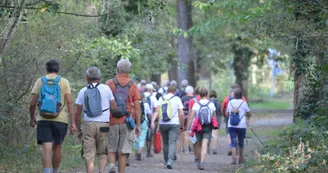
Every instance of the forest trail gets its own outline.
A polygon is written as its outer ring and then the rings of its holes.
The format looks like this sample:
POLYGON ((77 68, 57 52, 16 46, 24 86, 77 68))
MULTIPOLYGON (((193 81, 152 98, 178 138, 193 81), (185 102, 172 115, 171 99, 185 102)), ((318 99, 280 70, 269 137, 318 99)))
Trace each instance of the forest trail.
MULTIPOLYGON (((195 173, 199 172, 214 173, 224 173, 233 172, 244 166, 242 165, 230 165, 231 160, 231 156, 227 156, 227 139, 225 135, 223 137, 221 134, 220 139, 218 153, 217 155, 210 154, 206 156, 205 163, 205 170, 203 171, 197 169, 197 165, 193 162, 194 158, 193 153, 188 154, 181 154, 179 151, 177 154, 178 159, 173 165, 173 169, 171 170, 165 169, 163 165, 164 165, 163 157, 162 153, 154 154, 154 158, 146 158, 144 152, 143 155, 142 161, 136 161, 134 156, 130 157, 130 166, 126 168, 125 173, 164 173, 168 172, 173 173, 195 173)), ((271 129, 280 128, 289 124, 292 123, 292 119, 293 119, 291 110, 287 110, 273 112, 265 110, 254 110, 254 118, 259 112, 263 113, 267 112, 269 116, 261 117, 256 117, 252 122, 252 129, 256 132, 260 132, 271 129)), ((252 135, 245 142, 246 147, 245 150, 245 155, 246 161, 254 159, 255 151, 259 149, 261 145, 257 138, 252 135)), ((84 167, 79 170, 75 170, 67 171, 67 173, 85 173, 84 167)), ((265 137, 258 135, 263 142, 265 139, 265 137)), ((223 128, 221 127, 220 131, 224 130, 225 125, 223 125, 223 128)), ((249 128, 246 133, 252 133, 249 128)), ((108 167, 105 172, 109 172, 108 167)))

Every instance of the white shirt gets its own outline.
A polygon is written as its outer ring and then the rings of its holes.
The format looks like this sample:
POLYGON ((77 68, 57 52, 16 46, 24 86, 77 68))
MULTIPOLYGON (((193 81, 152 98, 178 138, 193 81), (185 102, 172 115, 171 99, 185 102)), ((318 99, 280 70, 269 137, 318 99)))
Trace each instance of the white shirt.
POLYGON ((233 99, 228 103, 227 110, 227 111, 230 115, 230 113, 233 109, 231 105, 231 103, 236 110, 240 104, 241 105, 239 109, 239 116, 241 119, 240 123, 236 126, 232 126, 230 123, 230 117, 228 120, 228 127, 241 128, 245 128, 247 127, 246 120, 246 113, 250 112, 250 109, 247 103, 241 99, 233 99))
MULTIPOLYGON (((164 96, 165 101, 166 100, 171 99, 169 98, 173 97, 170 101, 171 106, 173 115, 171 120, 167 122, 162 121, 162 119, 161 118, 159 124, 175 124, 179 125, 179 109, 183 109, 183 105, 180 98, 176 96, 174 97, 172 96, 175 96, 171 93, 170 93, 164 96)), ((160 99, 159 97, 159 103, 161 107, 163 101, 162 96, 160 99)))
POLYGON ((151 110, 150 109, 149 105, 145 100, 143 104, 144 106, 144 115, 142 116, 145 116, 145 120, 148 122, 149 122, 148 118, 148 114, 152 114, 151 110))
POLYGON ((149 95, 150 97, 150 102, 151 102, 149 106, 150 106, 150 109, 152 113, 151 112, 152 116, 154 112, 154 108, 158 107, 159 105, 159 104, 155 96, 152 95, 151 97, 149 92, 144 92, 145 97, 146 99, 145 99, 147 103, 147 98, 149 95))
MULTIPOLYGON (((84 121, 99 122, 109 122, 110 118, 110 110, 109 112, 110 105, 110 101, 115 99, 114 98, 114 97, 111 90, 108 86, 103 84, 99 84, 97 87, 98 91, 99 90, 101 97, 102 109, 109 109, 105 111, 100 116, 96 117, 88 117, 85 112, 84 115, 84 121)), ((85 87, 81 89, 76 99, 76 101, 75 103, 79 105, 83 105, 84 103, 84 94, 87 89, 87 87, 85 87)), ((93 83, 94 87, 96 84, 97 83, 93 83)))
MULTIPOLYGON (((199 103, 203 104, 201 105, 205 105, 210 101, 207 99, 203 99, 199 101, 194 103, 194 104, 192 108, 192 110, 196 112, 196 116, 198 116, 200 108, 200 104, 199 103)), ((213 104, 212 102, 208 104, 208 108, 209 107, 212 114, 215 112, 216 108, 214 104, 214 102, 213 104)))

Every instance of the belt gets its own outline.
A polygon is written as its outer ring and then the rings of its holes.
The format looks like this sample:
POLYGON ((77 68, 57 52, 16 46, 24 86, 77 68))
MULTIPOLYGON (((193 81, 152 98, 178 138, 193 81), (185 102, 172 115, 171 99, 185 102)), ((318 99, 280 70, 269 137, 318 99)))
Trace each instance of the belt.
POLYGON ((108 123, 110 122, 106 122, 96 121, 86 121, 84 122, 93 123, 108 123))

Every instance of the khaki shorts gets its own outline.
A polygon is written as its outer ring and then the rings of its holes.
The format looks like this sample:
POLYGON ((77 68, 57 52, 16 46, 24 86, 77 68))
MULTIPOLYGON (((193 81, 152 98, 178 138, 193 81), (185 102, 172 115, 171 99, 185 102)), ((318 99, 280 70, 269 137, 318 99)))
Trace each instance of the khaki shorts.
POLYGON ((109 137, 108 152, 118 152, 124 154, 131 154, 132 152, 133 141, 134 139, 135 134, 135 130, 130 130, 125 123, 122 124, 114 125, 110 125, 109 130, 109 137))
POLYGON ((84 122, 82 129, 83 140, 82 141, 83 151, 82 158, 86 160, 87 161, 93 161, 95 156, 97 155, 99 157, 103 156, 107 156, 108 152, 107 151, 108 140, 109 142, 108 135, 109 127, 108 123, 98 122, 84 122))

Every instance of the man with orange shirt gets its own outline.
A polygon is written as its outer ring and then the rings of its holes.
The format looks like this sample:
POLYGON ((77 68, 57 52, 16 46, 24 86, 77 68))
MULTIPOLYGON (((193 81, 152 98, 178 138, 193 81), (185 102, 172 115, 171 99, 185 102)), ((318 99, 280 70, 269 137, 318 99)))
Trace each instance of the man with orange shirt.
MULTIPOLYGON (((232 155, 231 146, 231 142, 230 137, 228 131, 228 121, 229 117, 228 116, 227 117, 225 113, 227 109, 229 101, 233 99, 232 95, 235 89, 239 88, 239 86, 235 84, 231 86, 230 91, 230 95, 225 97, 222 104, 221 111, 221 115, 224 115, 225 117, 226 126, 226 130, 228 137, 227 135, 228 139, 228 154, 226 155, 230 156, 232 155)), ((246 101, 246 99, 243 95, 242 99, 245 101, 246 101)))
POLYGON ((118 173, 124 173, 125 167, 126 167, 127 155, 132 152, 132 144, 134 137, 134 131, 137 136, 141 135, 140 134, 140 123, 141 117, 140 96, 137 85, 132 81, 130 79, 128 75, 131 69, 132 63, 127 59, 121 59, 117 64, 117 73, 116 77, 112 79, 107 81, 106 83, 110 88, 113 92, 118 109, 111 114, 109 126, 109 142, 108 146, 109 158, 109 163, 110 173, 115 173, 114 165, 116 160, 116 153, 118 153, 118 173), (134 120, 136 120, 136 125, 134 129, 134 120), (133 120, 130 120, 131 117, 133 120))

